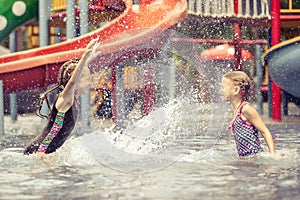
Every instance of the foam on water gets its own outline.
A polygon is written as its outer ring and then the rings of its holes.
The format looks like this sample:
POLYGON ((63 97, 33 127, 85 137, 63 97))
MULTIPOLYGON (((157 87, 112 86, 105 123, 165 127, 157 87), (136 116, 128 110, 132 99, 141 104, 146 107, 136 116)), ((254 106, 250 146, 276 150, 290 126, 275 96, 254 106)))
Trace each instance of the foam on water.
MULTIPOLYGON (((206 126, 219 126, 212 123, 209 118, 213 115, 214 110, 210 108, 206 111, 199 107, 194 106, 192 115, 187 108, 187 102, 184 100, 175 100, 162 107, 156 108, 148 115, 122 129, 118 129, 113 125, 104 129, 97 128, 90 132, 79 136, 75 135, 69 138, 62 147, 52 154, 47 155, 45 159, 41 159, 35 155, 24 156, 22 153, 23 148, 6 148, 0 152, 0 166, 4 168, 14 165, 23 166, 32 166, 38 164, 46 163, 54 165, 84 166, 91 165, 105 165, 115 169, 131 171, 150 171, 164 167, 176 162, 198 163, 225 164, 231 162, 240 161, 245 162, 249 161, 259 163, 279 163, 271 157, 266 146, 264 146, 265 152, 261 153, 254 158, 240 159, 238 158, 233 138, 223 140, 219 142, 218 134, 214 133, 208 135, 206 131, 219 131, 213 127, 203 129, 199 129, 197 124, 199 112, 209 114, 204 116, 206 126), (198 146, 201 142, 211 144, 198 149, 198 146), (194 145, 197 149, 188 148, 191 142, 199 142, 194 145), (186 120, 194 120, 188 127, 186 120), (206 137, 199 137, 200 134, 206 137)), ((296 150, 282 148, 277 151, 278 157, 283 165, 292 165, 299 160, 298 154, 296 150)))
MULTIPOLYGON (((48 155, 42 160, 53 165, 97 165, 102 164, 111 166, 114 168, 121 168, 124 164, 126 169, 130 168, 130 171, 135 170, 142 170, 145 168, 149 171, 166 166, 174 162, 187 153, 183 144, 193 139, 195 133, 191 132, 190 129, 186 129, 182 127, 186 116, 188 116, 184 107, 185 102, 176 100, 160 108, 156 108, 148 115, 122 129, 118 129, 113 125, 105 129, 95 129, 93 132, 84 134, 79 136, 75 135, 68 139, 63 146, 53 153, 48 155), (178 138, 179 135, 188 135, 190 140, 186 141, 181 141, 186 138, 178 138), (131 164, 135 162, 135 167, 131 169, 131 164)), ((17 154, 18 161, 23 159, 27 161, 31 159, 40 163, 41 159, 35 155, 23 156, 21 149, 17 149, 18 153, 12 151, 5 150, 1 152, 2 158, 9 159, 11 153, 17 154)))
POLYGON ((116 169, 130 171, 151 171, 163 167, 172 163, 177 160, 183 150, 177 141, 176 135, 180 133, 182 135, 184 130, 178 127, 182 120, 182 111, 180 111, 180 102, 173 102, 164 107, 154 109, 149 115, 141 119, 135 123, 127 126, 127 128, 120 128, 118 129, 114 126, 104 129, 96 129, 91 133, 85 134, 79 138, 88 151, 100 162, 103 164, 116 169))

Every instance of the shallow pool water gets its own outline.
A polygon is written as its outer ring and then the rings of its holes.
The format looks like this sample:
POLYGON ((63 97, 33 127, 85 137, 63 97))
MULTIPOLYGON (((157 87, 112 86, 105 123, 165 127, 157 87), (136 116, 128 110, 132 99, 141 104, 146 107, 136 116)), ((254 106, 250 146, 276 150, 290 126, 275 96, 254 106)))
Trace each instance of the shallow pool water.
POLYGON ((114 130, 107 128, 102 131, 95 131, 88 134, 74 135, 56 152, 42 159, 35 155, 23 156, 22 151, 25 143, 31 139, 32 135, 24 136, 6 135, 1 138, 0 165, 0 199, 289 199, 300 199, 300 125, 268 125, 274 137, 277 152, 282 159, 276 160, 270 157, 265 144, 262 139, 263 146, 266 151, 258 155, 245 159, 238 158, 233 138, 223 125, 215 124, 216 130, 210 121, 217 116, 211 117, 209 113, 204 117, 205 109, 200 107, 192 109, 196 112, 202 111, 203 116, 193 115, 184 115, 177 121, 178 117, 173 115, 173 125, 169 125, 168 116, 172 114, 165 110, 165 123, 156 126, 146 125, 153 128, 150 139, 143 134, 137 137, 137 132, 141 132, 141 128, 134 132, 135 126, 126 130, 114 130), (123 151, 119 154, 113 154, 117 152, 109 146, 104 146, 110 143, 123 151), (94 146, 96 141, 100 142, 104 137, 107 143, 99 143, 99 146, 94 146), (184 124, 177 126, 179 122, 184 124), (206 119, 201 121, 201 117, 206 119))

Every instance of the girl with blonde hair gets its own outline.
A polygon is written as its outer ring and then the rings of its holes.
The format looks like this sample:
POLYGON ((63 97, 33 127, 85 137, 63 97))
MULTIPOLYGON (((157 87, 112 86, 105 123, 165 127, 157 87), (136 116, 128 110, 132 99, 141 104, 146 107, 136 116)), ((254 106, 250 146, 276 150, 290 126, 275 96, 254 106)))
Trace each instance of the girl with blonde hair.
POLYGON ((275 155, 275 149, 273 139, 271 134, 269 130, 265 125, 255 108, 248 102, 252 84, 250 79, 247 74, 241 71, 235 71, 224 74, 222 79, 223 93, 223 100, 230 102, 232 106, 233 110, 233 117, 231 123, 229 127, 233 132, 236 144, 237 151, 239 156, 245 156, 257 154, 257 153, 262 151, 261 143, 260 142, 258 132, 262 134, 268 146, 271 155, 275 155))

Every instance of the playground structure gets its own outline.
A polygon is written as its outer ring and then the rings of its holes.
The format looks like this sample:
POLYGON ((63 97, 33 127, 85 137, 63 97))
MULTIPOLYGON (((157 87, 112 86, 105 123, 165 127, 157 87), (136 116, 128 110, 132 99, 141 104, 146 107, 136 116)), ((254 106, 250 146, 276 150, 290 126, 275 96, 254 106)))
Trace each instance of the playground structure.
POLYGON ((295 38, 285 41, 274 46, 265 52, 263 59, 268 66, 270 75, 274 81, 283 91, 281 92, 282 98, 283 110, 283 114, 286 115, 288 114, 288 103, 291 102, 295 103, 300 108, 300 91, 299 87, 298 87, 300 83, 299 79, 300 69, 299 55, 300 51, 300 37, 295 37, 295 38))
MULTIPOLYGON (((39 88, 43 89, 56 81, 57 72, 62 63, 71 59, 79 59, 84 51, 85 46, 93 38, 99 38, 99 42, 101 43, 101 47, 98 52, 99 56, 91 63, 90 68, 92 72, 100 71, 101 69, 113 67, 113 77, 116 78, 116 70, 115 66, 134 56, 139 55, 138 57, 150 58, 154 56, 164 43, 169 34, 168 29, 180 21, 185 17, 187 5, 185 1, 163 1, 158 4, 156 2, 144 4, 141 1, 138 9, 134 8, 130 0, 125 1, 126 9, 120 16, 111 21, 105 26, 80 37, 53 45, 12 54, 0 57, 0 79, 3 81, 4 91, 9 93, 32 88, 39 88), (37 79, 31 79, 33 73, 37 79)), ((150 100, 144 105, 152 105, 152 98, 145 98, 150 100)), ((113 88, 116 88, 116 81, 113 81, 113 88)), ((147 94, 152 93, 145 90, 147 94)), ((113 98, 116 102, 115 95, 113 98)))
MULTIPOLYGON (((256 45, 257 52, 255 56, 256 58, 257 80, 257 87, 261 89, 261 84, 263 80, 261 61, 261 52, 263 51, 261 45, 266 45, 273 46, 280 43, 281 30, 285 30, 282 36, 290 38, 295 37, 299 35, 299 31, 294 31, 299 29, 300 25, 300 6, 298 1, 289 0, 285 1, 274 0, 270 1, 243 1, 233 0, 226 7, 223 1, 211 3, 207 7, 206 1, 198 1, 189 4, 192 9, 194 14, 204 16, 202 18, 194 20, 203 23, 231 24, 233 27, 233 40, 228 40, 224 41, 209 39, 198 39, 188 40, 198 43, 233 44, 235 48, 235 69, 240 71, 241 45, 246 44, 256 45), (270 41, 269 45, 266 41, 247 41, 241 39, 241 31, 240 27, 244 26, 271 28, 268 34, 270 41), (231 18, 220 18, 225 13, 231 18)), ((278 69, 278 65, 274 71, 274 66, 275 60, 270 71, 268 90, 269 114, 272 119, 276 121, 281 121, 281 94, 280 85, 278 86, 272 79, 272 73, 275 78, 281 70, 275 70, 278 69)), ((262 114, 262 102, 261 91, 258 91, 258 107, 262 114)), ((285 101, 283 105, 285 109, 283 114, 287 114, 287 102, 285 101)), ((287 57, 292 58, 287 54, 279 54, 287 61, 287 57)), ((299 74, 299 68, 297 64, 293 69, 295 71, 299 74)), ((297 87, 296 82, 290 82, 291 84, 295 83, 295 85, 288 87, 297 87)), ((293 63, 297 60, 294 56, 293 63)), ((271 56, 265 56, 266 60, 271 56)), ((269 54, 273 54, 273 53, 270 49, 269 54)), ((185 38, 181 42, 187 41, 185 38)), ((289 74, 285 74, 287 79, 289 74)), ((282 65, 279 67, 283 67, 286 65, 282 65)), ((300 99, 296 99, 297 103, 300 99)))
POLYGON ((21 1, 5 1, 1 0, 0 3, 1 3, 0 24, 0 41, 2 41, 8 35, 17 27, 38 17, 38 0, 34 0, 30 1, 31 0, 21 1))
POLYGON ((300 98, 300 88, 298 87, 300 84, 299 73, 300 75, 300 62, 299 58, 300 52, 300 37, 295 38, 291 39, 275 45, 266 52, 264 56, 264 59, 267 63, 270 69, 269 71, 270 75, 275 82, 280 86, 280 88, 293 95, 300 98))
MULTIPOLYGON (((299 16, 300 11, 300 7, 299 2, 291 0, 281 2, 277 0, 272 1, 272 7, 271 12, 273 17, 271 22, 272 27, 271 32, 271 45, 274 46, 280 43, 281 39, 281 29, 287 28, 292 29, 296 28, 296 29, 300 27, 300 14, 299 16), (280 14, 281 10, 280 9, 283 2, 283 15, 280 14)), ((272 81, 269 85, 269 96, 272 96, 272 105, 269 104, 269 110, 271 110, 273 120, 277 121, 281 121, 281 93, 280 86, 281 88, 280 82, 276 82, 272 81)), ((278 73, 281 73, 280 70, 275 70, 279 68, 275 67, 271 65, 269 69, 271 73, 269 74, 273 74, 274 78, 278 77, 278 73)), ((287 105, 285 101, 284 109, 285 107, 284 114, 287 114, 287 105)), ((286 58, 289 57, 289 54, 281 55, 286 58)), ((295 56, 292 60, 298 60, 295 56)), ((299 72, 299 66, 298 69, 294 72, 299 72)), ((296 82, 294 87, 297 87, 296 82)), ((290 77, 294 80, 296 78, 290 77)), ((284 67, 282 64, 280 67, 284 67)), ((296 65, 294 69, 298 67, 296 65)), ((290 78, 289 76, 285 78, 290 78)), ((269 78, 272 80, 272 77, 269 78)), ((295 95, 298 96, 298 94, 295 95)), ((268 51, 271 52, 273 51, 268 51)), ((298 74, 300 73, 295 73, 298 74)), ((289 74, 284 74, 287 75, 289 74)))
MULTIPOLYGON (((151 1, 140 1, 140 6, 132 5, 131 1, 125 0, 126 8, 120 15, 103 27, 89 33, 67 41, 52 45, 0 57, 0 78, 3 82, 5 92, 9 93, 30 88, 37 88, 44 89, 50 84, 55 82, 57 71, 61 64, 67 60, 72 59, 79 59, 83 52, 84 48, 90 39, 100 36, 99 42, 102 44, 99 56, 91 65, 90 67, 93 72, 99 71, 103 68, 114 68, 113 75, 116 78, 115 66, 138 54, 145 58, 151 58, 161 49, 169 34, 169 29, 185 18, 187 7, 186 1, 182 0, 162 1, 163 2, 151 1), (33 73, 37 78, 33 80, 27 77, 32 77, 33 73)), ((200 0, 194 1, 188 1, 188 11, 190 19, 207 23, 229 24, 233 26, 233 41, 218 41, 212 40, 211 42, 221 43, 232 43, 234 46, 234 68, 237 70, 242 70, 241 66, 242 50, 241 45, 245 42, 241 38, 241 26, 261 26, 266 27, 270 25, 271 17, 268 2, 263 0, 254 2, 237 0, 231 1, 213 1, 200 0)), ((68 13, 60 14, 55 15, 52 19, 57 19, 55 23, 58 24, 64 23, 63 19, 68 13)), ((145 105, 150 105, 145 109, 148 114, 153 104, 153 97, 150 95, 146 101, 145 105)), ((104 7, 94 7, 95 13, 102 13, 108 10, 104 7)), ((149 85, 147 94, 153 94, 153 85, 149 85)), ((258 41, 250 42, 255 45, 266 44, 266 42, 258 41)), ((112 91, 116 86, 115 78, 112 84, 112 91)), ((95 14, 93 19, 100 19, 95 14)), ((274 0, 272 6, 279 2, 274 0)), ((56 20, 50 21, 50 26, 56 20)), ((291 20, 288 16, 284 20, 291 20)), ((115 116, 117 111, 113 110, 115 116)), ((295 22, 296 16, 292 19, 295 22)), ((271 31, 276 31, 274 27, 271 31)), ((210 42, 206 40, 202 42, 210 42)))

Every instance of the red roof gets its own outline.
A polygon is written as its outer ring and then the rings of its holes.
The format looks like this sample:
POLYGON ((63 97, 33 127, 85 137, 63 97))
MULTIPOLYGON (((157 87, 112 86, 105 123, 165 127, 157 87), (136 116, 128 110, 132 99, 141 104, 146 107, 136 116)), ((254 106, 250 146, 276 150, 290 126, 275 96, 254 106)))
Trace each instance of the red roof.
MULTIPOLYGON (((201 60, 233 60, 234 58, 234 56, 235 50, 233 45, 223 44, 225 45, 219 45, 208 49, 201 52, 200 57, 201 60)), ((248 50, 242 49, 242 60, 250 60, 253 58, 252 54, 248 50)))

